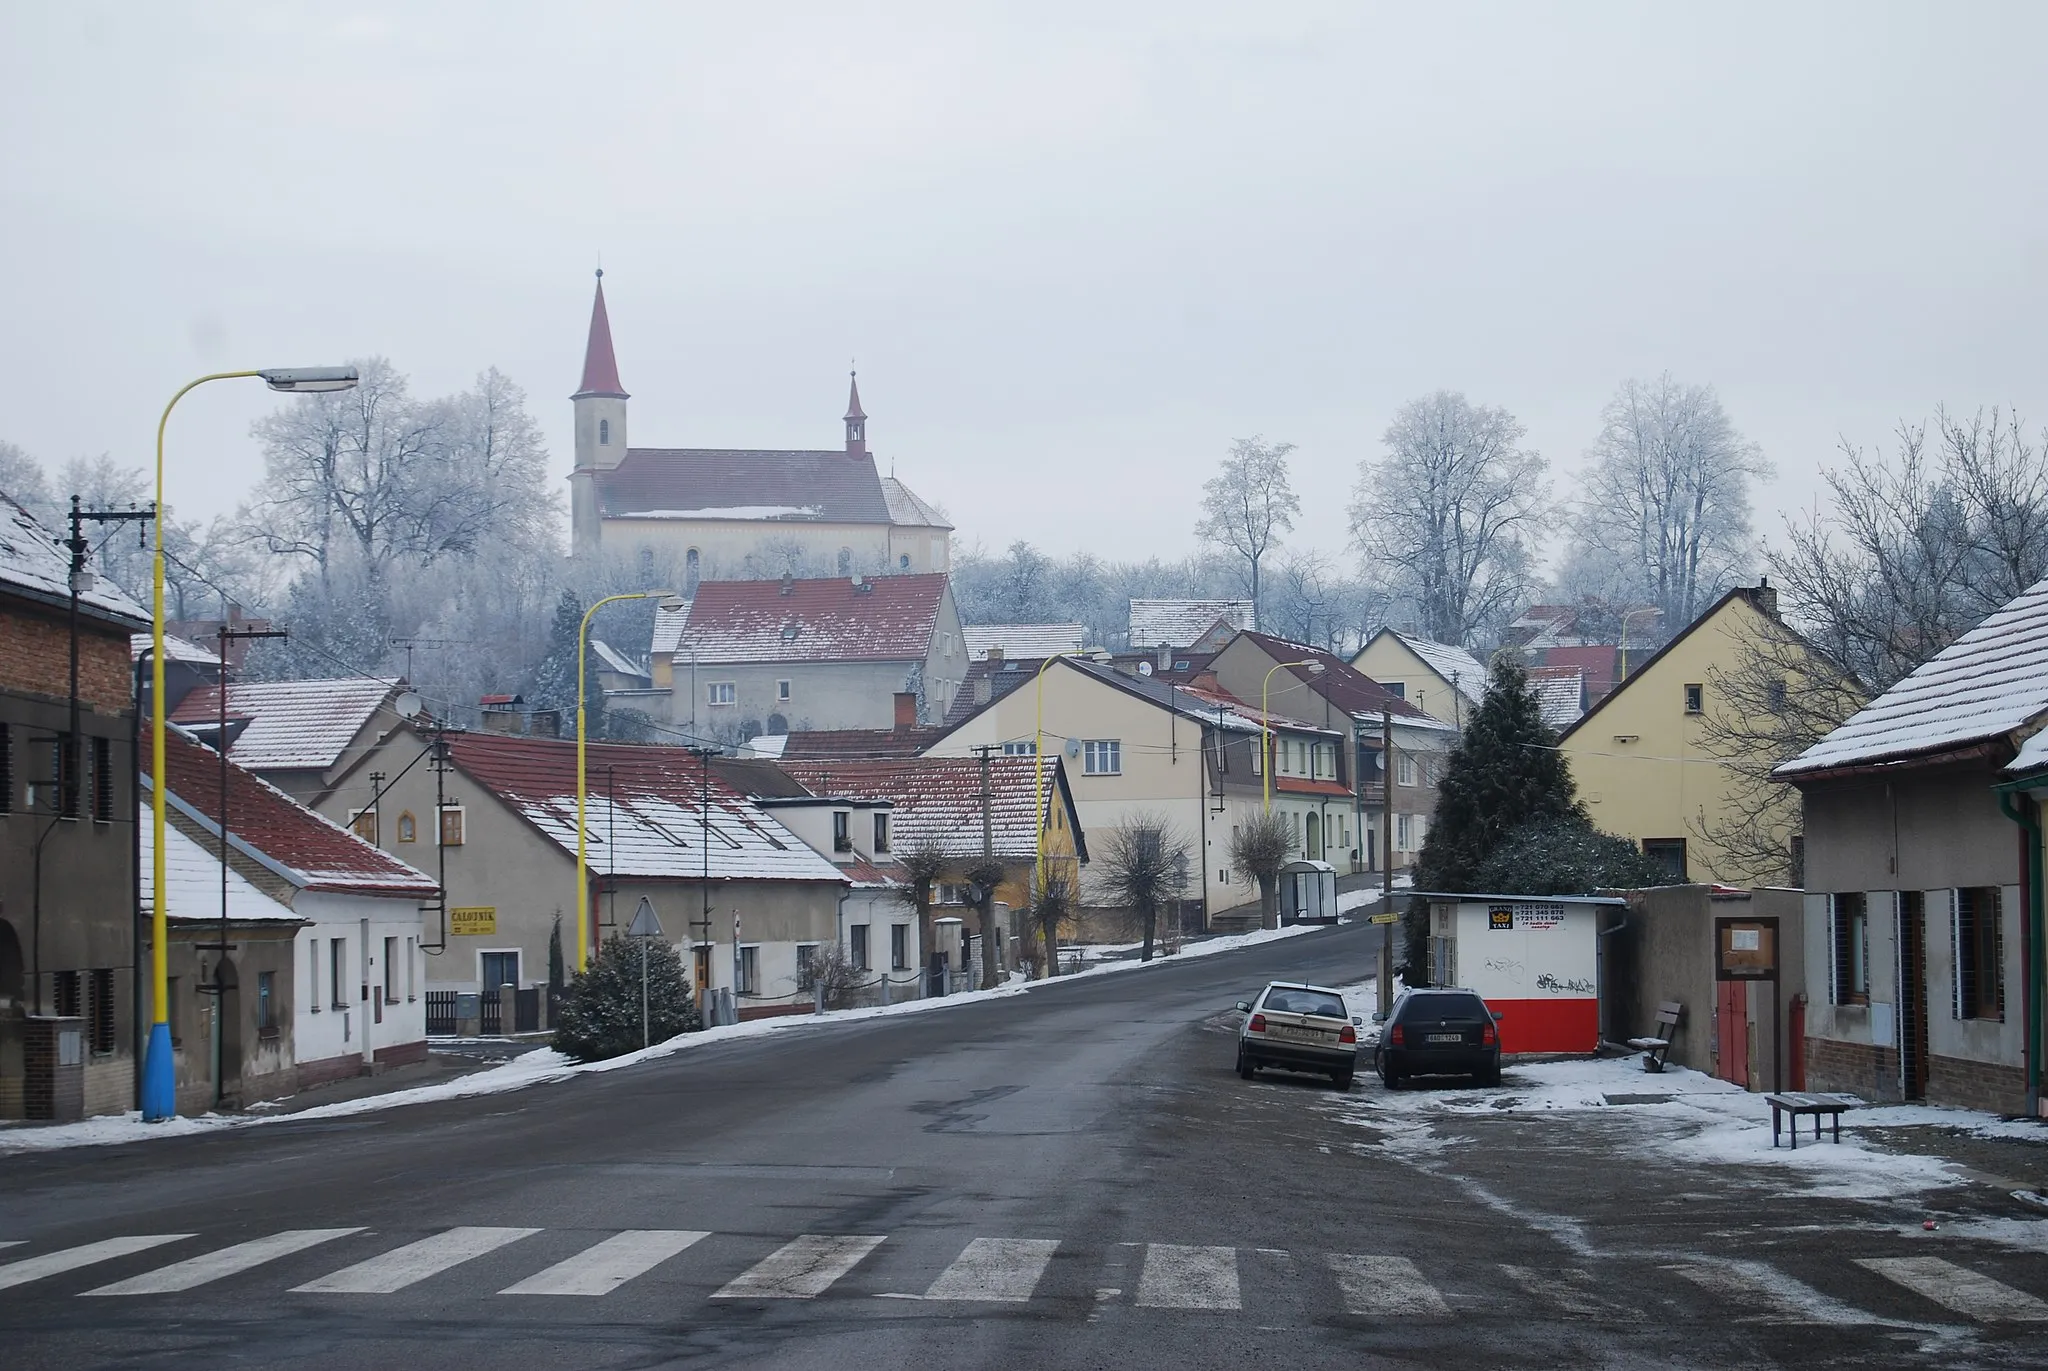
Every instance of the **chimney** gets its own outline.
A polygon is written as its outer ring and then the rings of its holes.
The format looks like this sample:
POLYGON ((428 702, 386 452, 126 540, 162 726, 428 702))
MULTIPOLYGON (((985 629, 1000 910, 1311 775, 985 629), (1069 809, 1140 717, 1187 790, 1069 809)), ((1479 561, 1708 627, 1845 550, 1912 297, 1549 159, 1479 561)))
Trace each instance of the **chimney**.
POLYGON ((986 656, 989 662, 999 664, 1006 660, 1003 648, 997 645, 993 645, 988 648, 986 656))
POLYGON ((918 722, 917 696, 914 692, 898 692, 893 695, 894 713, 894 729, 898 732, 904 732, 916 727, 918 722))
POLYGON ((991 702, 993 692, 991 679, 984 675, 976 678, 974 684, 974 704, 979 705, 985 705, 991 702))
POLYGON ((783 596, 793 596, 794 582, 793 574, 785 572, 780 579, 779 594, 783 596))
POLYGON ((1173 662, 1173 650, 1171 646, 1163 644, 1157 648, 1157 669, 1162 672, 1171 671, 1173 662))
POLYGON ((1773 617, 1778 615, 1778 600, 1777 591, 1769 585, 1768 577, 1760 577, 1758 585, 1751 593, 1753 604, 1762 612, 1773 617))

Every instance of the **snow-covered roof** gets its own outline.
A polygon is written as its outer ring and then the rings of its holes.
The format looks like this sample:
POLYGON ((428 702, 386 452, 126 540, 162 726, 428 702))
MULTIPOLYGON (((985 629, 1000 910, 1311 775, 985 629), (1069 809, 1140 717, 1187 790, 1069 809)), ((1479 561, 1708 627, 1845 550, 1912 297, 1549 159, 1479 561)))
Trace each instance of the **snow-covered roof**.
POLYGON ((1133 650, 1164 646, 1182 648, 1193 646, 1221 619, 1228 619, 1232 626, 1241 630, 1250 627, 1253 617, 1253 606, 1249 600, 1182 599, 1131 599, 1130 604, 1129 645, 1133 650))
POLYGON ((999 624, 964 626, 963 635, 970 661, 987 660, 991 648, 1000 649, 1005 657, 1038 660, 1058 653, 1080 651, 1084 644, 1086 628, 1080 623, 1035 623, 1031 624, 999 624))
POLYGON ((1222 692, 1199 692, 1185 686, 1151 677, 1127 674, 1105 664, 1080 657, 1065 657, 1049 670, 1070 668, 1144 699, 1183 717, 1229 732, 1256 733, 1263 731, 1257 710, 1222 692))
POLYGON ((590 639, 590 646, 604 667, 617 673, 645 680, 650 679, 649 672, 600 639, 590 639))
MULTIPOLYGON (((839 869, 728 784, 717 767, 710 770, 706 816, 706 782, 697 757, 677 747, 590 743, 585 775, 603 778, 586 790, 587 859, 593 872, 645 878, 694 879, 705 871, 708 833, 708 871, 712 880, 844 881, 839 869)), ((567 855, 576 851, 576 746, 573 741, 488 733, 451 733, 445 736, 452 763, 465 775, 497 796, 567 855)))
POLYGON ((1487 669, 1479 660, 1464 648, 1435 642, 1421 637, 1391 630, 1396 638, 1448 683, 1453 684, 1460 694, 1475 705, 1481 702, 1487 679, 1487 669))
MULTIPOLYGON (((165 639, 165 659, 167 663, 179 662, 197 666, 219 666, 218 654, 188 639, 167 633, 165 639)), ((150 632, 131 634, 131 660, 138 660, 151 648, 153 640, 150 632)))
POLYGON ((673 659, 709 665, 811 661, 923 661, 931 649, 947 587, 945 574, 915 574, 874 577, 702 582, 688 608, 673 659))
MULTIPOLYGON (((221 908, 222 882, 218 850, 209 851, 175 825, 166 824, 166 852, 167 916, 178 920, 218 918, 221 908)), ((255 921, 303 922, 302 917, 249 882, 231 863, 227 875, 227 910, 230 920, 255 921)), ((154 914, 153 828, 151 810, 147 804, 138 807, 140 842, 140 887, 142 908, 154 914)))
MULTIPOLYGON (((339 761, 348 745, 400 685, 395 679, 340 678, 323 680, 231 683, 227 689, 227 713, 230 719, 249 719, 248 727, 231 743, 230 755, 239 764, 254 771, 325 770, 339 761)), ((173 712, 171 721, 201 729, 216 722, 220 708, 219 687, 208 685, 189 693, 173 712)))
POLYGON ((894 476, 882 477, 882 489, 892 525, 906 527, 925 527, 949 530, 953 527, 941 511, 917 495, 894 476))
MULTIPOLYGON (((0 492, 0 587, 51 605, 69 605, 70 558, 57 536, 40 524, 28 511, 5 494, 0 492)), ((150 613, 109 580, 96 576, 92 587, 81 592, 79 600, 82 609, 100 619, 111 617, 128 627, 150 622, 150 613)))
MULTIPOLYGON (((982 763, 978 757, 915 757, 859 760, 829 759, 784 759, 780 768, 818 796, 890 800, 892 846, 895 853, 908 853, 930 842, 951 856, 970 857, 982 853, 982 763)), ((1039 767, 1036 757, 994 756, 989 759, 989 806, 993 851, 1000 860, 1027 860, 1037 855, 1039 767)), ((1047 805, 1065 803, 1062 760, 1048 756, 1042 771, 1047 805)), ((1071 809, 1068 815, 1085 858, 1085 843, 1071 809)))
POLYGON ((2048 579, 2029 588, 1893 686, 1792 761, 1779 766, 1773 775, 1789 778, 1837 768, 1898 761, 2004 738, 2048 712, 2048 579))
POLYGON ((742 746, 741 755, 767 759, 781 758, 791 735, 784 734, 760 734, 742 746))
POLYGON ((1538 667, 1528 670, 1529 686, 1538 703, 1543 722, 1553 729, 1562 730, 1582 716, 1585 689, 1584 673, 1576 667, 1538 667))
POLYGON ((688 618, 688 603, 673 609, 656 608, 650 652, 654 658, 672 657, 680 643, 684 627, 688 618))

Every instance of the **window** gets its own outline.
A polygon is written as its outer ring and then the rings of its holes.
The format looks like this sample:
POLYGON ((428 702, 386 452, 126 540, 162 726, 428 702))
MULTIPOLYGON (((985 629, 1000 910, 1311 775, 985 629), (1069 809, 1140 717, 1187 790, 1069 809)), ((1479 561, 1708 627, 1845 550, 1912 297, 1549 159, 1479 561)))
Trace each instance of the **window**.
POLYGON ((1403 752, 1397 754, 1397 784, 1403 786, 1413 786, 1417 784, 1417 770, 1415 757, 1409 753, 1403 752))
POLYGON ((1961 1019, 2004 1019, 2003 976, 2002 891, 1993 887, 1959 889, 1954 892, 1952 926, 1954 978, 1954 1017, 1961 1019))
POLYGON ((440 844, 445 847, 459 846, 464 845, 465 837, 464 810, 458 806, 445 806, 440 811, 440 844))
POLYGON ((406 1000, 411 1003, 416 997, 415 969, 416 963, 416 938, 408 937, 405 941, 405 978, 406 1000))
POLYGON ((90 973, 90 990, 91 994, 89 1020, 90 1050, 99 1056, 113 1053, 117 1047, 116 1025, 115 974, 112 968, 99 968, 90 973))
POLYGON ((935 902, 942 905, 966 905, 971 902, 968 895, 969 887, 967 883, 939 882, 937 888, 937 896, 935 902))
POLYGON ((1403 813, 1396 816, 1396 828, 1395 847, 1401 851, 1414 851, 1413 836, 1413 815, 1403 813))
POLYGON ((1120 740, 1090 740, 1083 743, 1084 775, 1107 775, 1120 774, 1120 740))
POLYGON ((850 811, 835 811, 832 816, 833 846, 834 852, 850 852, 853 846, 850 834, 850 811))
POLYGON ((744 946, 739 949, 738 984, 736 990, 739 995, 753 996, 758 994, 759 972, 759 946, 744 946))
POLYGON ((1869 997, 1868 932, 1865 894, 1855 893, 1836 893, 1831 897, 1830 934, 1832 949, 1832 999, 1835 1004, 1867 1004, 1869 997))
POLYGON ((1036 740, 1005 742, 1002 746, 1003 756, 1035 756, 1037 752, 1036 740))
POLYGON ((83 988, 82 972, 74 970, 55 971, 53 979, 54 1013, 61 1017, 81 1017, 84 1011, 82 1002, 83 988))
POLYGON ((800 988, 808 989, 813 985, 819 950, 819 944, 799 944, 796 948, 797 980, 800 988))
POLYGON ((479 953, 481 989, 487 994, 507 984, 516 986, 520 984, 520 952, 516 950, 503 951, 490 951, 479 953))
MULTIPOLYGON (((322 1013, 320 941, 316 938, 308 940, 305 960, 309 969, 308 1003, 311 1013, 322 1013)), ((295 948, 295 962, 298 955, 295 948)))
POLYGON ((736 704, 736 683, 728 681, 706 683, 707 703, 713 706, 728 706, 736 704))
POLYGON ((849 926, 849 962, 853 970, 863 972, 869 970, 869 926, 864 924, 849 926))
POLYGON ((1687 843, 1685 838, 1642 839, 1643 853, 1681 883, 1687 879, 1687 843))
POLYGON ((398 999, 398 981, 399 939, 395 937, 386 937, 383 941, 384 951, 383 984, 383 997, 386 1004, 396 1003, 398 999))
POLYGON ((397 842, 402 843, 412 843, 416 841, 416 818, 411 812, 407 811, 401 813, 397 821, 397 842))
POLYGON ((777 681, 776 685, 777 699, 782 702, 788 702, 791 698, 792 682, 786 678, 777 681))
POLYGON ((908 570, 911 565, 911 559, 908 553, 899 556, 899 568, 903 570, 908 570))
POLYGON ((9 725, 0 722, 0 814, 11 813, 13 808, 14 784, 11 729, 9 725))
POLYGON ((877 853, 886 853, 890 851, 890 815, 884 811, 873 814, 873 851, 877 853))
POLYGON ((357 836, 374 845, 379 842, 378 810, 372 808, 358 811, 351 816, 349 827, 357 836))
POLYGON ((1771 713, 1782 713, 1786 708, 1788 700, 1787 683, 1783 678, 1777 678, 1767 684, 1767 708, 1771 713))
POLYGON ((699 549, 693 547, 686 550, 685 589, 686 596, 694 597, 701 580, 701 555, 699 549))
POLYGON ((112 759, 112 740, 105 737, 94 737, 91 741, 92 816, 97 823, 112 823, 114 816, 114 773, 112 759))
POLYGON ((345 937, 330 939, 330 1002, 333 1009, 338 1011, 346 1008, 345 990, 347 961, 347 945, 345 937))
POLYGON ((1251 756, 1251 772, 1254 777, 1263 775, 1267 738, 1262 734, 1258 739, 1254 739, 1250 750, 1251 756))
POLYGON ((275 990, 275 971, 260 971, 257 977, 257 1024, 260 1038, 276 1038, 279 1031, 275 990))
POLYGON ((891 949, 891 969, 899 971, 907 969, 907 956, 908 926, 903 924, 891 925, 890 939, 891 949))
POLYGON ((1703 685, 1699 683, 1689 683, 1684 685, 1684 713, 1691 715, 1703 713, 1703 685))
POLYGON ((609 419, 600 419, 599 424, 599 445, 609 445, 609 419))

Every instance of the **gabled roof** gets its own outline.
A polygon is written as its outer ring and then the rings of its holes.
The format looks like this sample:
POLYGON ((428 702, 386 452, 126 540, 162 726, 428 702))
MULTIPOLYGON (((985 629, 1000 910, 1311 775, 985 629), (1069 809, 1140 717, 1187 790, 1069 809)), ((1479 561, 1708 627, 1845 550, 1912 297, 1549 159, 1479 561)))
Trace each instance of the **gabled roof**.
MULTIPOLYGON (((229 843, 301 889, 431 899, 438 888, 434 880, 298 802, 231 760, 226 769, 229 843)), ((170 798, 213 833, 219 833, 222 771, 219 754, 176 727, 164 737, 170 798)), ((139 756, 151 758, 150 725, 143 721, 139 756)))
POLYGON ((1123 673, 1110 666, 1084 658, 1062 658, 1050 670, 1073 669, 1109 686, 1150 702, 1183 717, 1227 731, 1256 733, 1263 731, 1255 709, 1222 692, 1197 691, 1175 683, 1123 673))
POLYGON ((1772 775, 1790 780, 1839 768, 1927 759, 1974 745, 2006 742, 2048 712, 2048 579, 2029 588, 1893 686, 1792 761, 1779 766, 1772 775))
MULTIPOLYGON (((223 888, 218 849, 209 850, 174 821, 166 823, 166 883, 169 893, 166 917, 175 924, 219 918, 223 888)), ((308 922, 283 903, 258 887, 239 871, 231 856, 226 880, 227 914, 232 922, 308 922)), ((141 909, 154 912, 153 824, 150 804, 138 805, 140 856, 139 881, 141 909)))
POLYGON ((617 467, 596 469, 590 474, 603 518, 620 518, 816 522, 888 525, 894 520, 872 455, 841 450, 755 450, 630 448, 617 467))
POLYGON ((1275 664, 1308 660, 1321 663, 1322 671, 1310 674, 1305 668, 1294 678, 1305 683, 1310 690, 1356 720, 1368 720, 1386 713, 1398 722, 1423 728, 1452 729, 1450 722, 1439 720, 1383 687, 1339 657, 1320 648, 1249 630, 1241 636, 1255 645, 1275 664))
POLYGON ((1535 695, 1543 722, 1553 729, 1564 730, 1584 712, 1585 686, 1583 671, 1575 667, 1537 667, 1529 669, 1528 675, 1531 692, 1535 695))
MULTIPOLYGON (((165 659, 167 663, 180 663, 197 667, 219 667, 219 655, 189 639, 167 633, 165 637, 165 659)), ((153 642, 152 633, 139 631, 130 636, 131 661, 138 661, 151 649, 153 642)))
POLYGON ((1547 667, 1576 668, 1582 672, 1587 690, 1596 699, 1611 693, 1619 679, 1618 668, 1618 647, 1614 645, 1592 645, 1588 646, 1557 646, 1546 649, 1542 665, 1547 667))
POLYGON ((943 512, 918 496, 906 485, 894 476, 882 477, 882 488, 891 523, 903 527, 924 527, 949 530, 953 527, 943 512))
POLYGON ((1724 608, 1739 599, 1767 618, 1776 621, 1775 592, 1763 587, 1737 587, 1729 590, 1622 679, 1617 682, 1612 677, 1614 647, 1552 648, 1546 656, 1546 666, 1581 666, 1586 659, 1572 656, 1554 662, 1551 658, 1572 654, 1608 653, 1606 679, 1588 670, 1585 678, 1585 689, 1592 702, 1579 718, 1560 732, 1560 743, 1593 719, 1613 700, 1619 697, 1660 662, 1662 658, 1718 616, 1724 608), (1608 683, 1612 685, 1602 693, 1602 685, 1608 683))
MULTIPOLYGON (((595 873, 658 879, 697 880, 707 867, 712 880, 843 881, 840 871, 732 787, 724 767, 713 762, 707 782, 698 757, 674 747, 594 743, 589 745, 585 775, 604 779, 586 788, 586 839, 588 868, 595 873)), ((467 777, 496 796, 571 859, 576 851, 576 746, 574 741, 487 733, 450 732, 445 735, 451 762, 467 777)))
POLYGON ((1000 662, 984 659, 969 662, 961 687, 955 693, 942 727, 949 730, 1032 679, 1045 658, 1006 657, 1000 662), (985 680, 989 693, 988 700, 978 700, 978 694, 985 680))
POLYGON ((849 577, 778 581, 704 581, 690 605, 675 650, 676 661, 694 660, 700 664, 818 661, 922 661, 930 652, 948 582, 943 573, 868 578, 857 585, 849 577))
MULTIPOLYGON (((69 607, 70 555, 58 538, 11 498, 0 492, 0 590, 53 607, 69 607)), ((148 626, 151 615, 110 580, 97 576, 92 587, 79 594, 80 613, 93 621, 129 630, 148 626)))
POLYGON ((944 736, 947 731, 943 726, 901 729, 804 730, 787 733, 779 757, 788 760, 804 759, 914 757, 944 736))
POLYGON ((1132 599, 1130 603, 1129 646, 1134 649, 1164 646, 1182 648, 1194 646, 1221 620, 1228 620, 1233 628, 1246 629, 1253 621, 1253 604, 1247 600, 1191 599, 1132 599))
MULTIPOLYGON (((817 795, 891 801, 892 849, 900 855, 934 843, 950 856, 971 858, 982 853, 982 760, 976 757, 918 757, 868 760, 786 759, 779 765, 817 795)), ((1039 773, 1036 757, 994 756, 989 759, 989 806, 994 852, 999 859, 1013 862, 1035 858, 1038 844, 1037 802, 1039 773)), ((1082 859, 1087 860, 1085 839, 1064 780, 1063 759, 1047 756, 1042 773, 1047 805, 1063 804, 1082 859)))
POLYGON ((1385 629, 1382 633, 1389 633, 1410 650, 1447 683, 1453 685, 1466 700, 1475 705, 1482 700, 1487 678, 1487 669, 1473 654, 1461 647, 1443 644, 1395 630, 1385 629))
POLYGON ((991 649, 1000 649, 1004 657, 1037 660, 1062 652, 1077 652, 1084 646, 1085 626, 1078 623, 1031 623, 1027 624, 982 624, 962 627, 970 662, 986 660, 991 649))
POLYGON ((604 667, 616 673, 644 680, 650 679, 650 673, 602 640, 590 639, 589 645, 604 667))
MULTIPOLYGON (((396 679, 339 678, 327 680, 231 683, 226 690, 229 720, 248 719, 250 724, 229 746, 232 759, 252 771, 325 770, 340 760, 345 749, 374 715, 400 688, 396 679)), ((219 711, 219 686, 205 684, 184 697, 171 716, 173 722, 204 730, 216 724, 219 711)))

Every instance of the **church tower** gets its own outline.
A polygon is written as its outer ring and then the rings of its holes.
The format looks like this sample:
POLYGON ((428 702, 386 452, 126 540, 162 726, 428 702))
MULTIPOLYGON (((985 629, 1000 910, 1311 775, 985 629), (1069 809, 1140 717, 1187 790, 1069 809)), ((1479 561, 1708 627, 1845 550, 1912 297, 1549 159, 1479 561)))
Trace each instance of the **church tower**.
POLYGON ((619 467, 627 452, 627 394, 620 383, 599 268, 580 387, 571 398, 574 406, 575 467, 571 474, 572 500, 572 551, 577 555, 593 555, 599 550, 601 539, 601 511, 595 487, 595 472, 619 467))
POLYGON ((866 454, 867 448, 865 433, 866 416, 862 409, 857 386, 857 372, 851 372, 850 377, 850 392, 849 407, 844 419, 846 427, 846 451, 850 454, 866 454))

